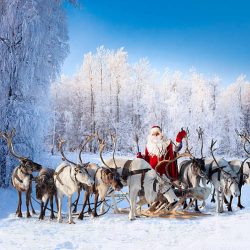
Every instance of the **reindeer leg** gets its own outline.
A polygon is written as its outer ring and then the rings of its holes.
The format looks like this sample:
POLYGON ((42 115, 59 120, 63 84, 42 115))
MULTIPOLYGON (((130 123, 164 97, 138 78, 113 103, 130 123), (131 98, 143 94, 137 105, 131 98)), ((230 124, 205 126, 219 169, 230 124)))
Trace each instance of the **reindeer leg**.
POLYGON ((75 224, 75 222, 73 221, 71 209, 72 200, 72 196, 69 196, 68 199, 68 207, 69 215, 69 219, 68 223, 71 224, 75 224))
POLYGON ((32 214, 36 214, 36 213, 33 206, 31 197, 32 187, 32 181, 30 181, 30 191, 31 189, 30 194, 30 203, 32 211, 32 214))
POLYGON ((95 194, 94 207, 94 211, 92 213, 93 218, 94 217, 98 216, 96 211, 97 209, 97 205, 99 193, 97 190, 95 194))
POLYGON ((199 208, 198 207, 198 201, 199 200, 195 199, 195 210, 196 212, 200 212, 199 208))
POLYGON ((92 211, 90 203, 90 195, 88 195, 88 200, 87 198, 88 202, 88 214, 91 214, 92 211))
POLYGON ((22 205, 22 192, 20 191, 18 191, 18 206, 17 210, 18 214, 18 217, 22 217, 22 213, 21 209, 22 205))
POLYGON ((187 205, 186 198, 183 204, 183 209, 186 209, 187 207, 187 205))
POLYGON ((129 195, 130 205, 129 220, 135 220, 136 203, 136 201, 137 195, 139 191, 140 190, 134 190, 130 192, 129 195))
POLYGON ((57 212, 59 210, 58 197, 56 192, 55 196, 55 200, 56 202, 57 212))
POLYGON ((244 209, 245 208, 241 203, 241 187, 240 189, 240 195, 238 197, 238 204, 237 205, 240 209, 244 209))
POLYGON ((228 211, 232 211, 232 205, 233 195, 231 195, 230 198, 230 200, 228 204, 228 211))
POLYGON ((31 216, 29 209, 29 204, 30 200, 31 190, 29 189, 26 193, 26 202, 27 214, 27 218, 30 218, 31 216))
POLYGON ((80 196, 80 191, 81 191, 79 187, 78 192, 78 194, 77 199, 73 202, 72 206, 73 204, 74 208, 72 212, 75 213, 77 212, 77 207, 80 196))
POLYGON ((221 209, 220 211, 221 208, 221 204, 220 206, 221 201, 220 203, 220 197, 219 192, 220 194, 219 190, 216 190, 216 195, 217 199, 216 208, 217 213, 221 213, 221 209))
POLYGON ((45 202, 41 201, 40 212, 39 219, 42 220, 43 220, 43 215, 44 203, 45 202))
POLYGON ((115 214, 119 213, 119 208, 118 210, 117 203, 115 197, 115 192, 112 192, 111 195, 114 207, 114 212, 115 214))
POLYGON ((212 196, 211 202, 215 203, 215 188, 214 188, 212 196))
POLYGON ((78 219, 83 220, 83 215, 85 207, 86 207, 87 201, 89 197, 89 192, 86 191, 84 195, 83 206, 81 211, 78 217, 78 219))
MULTIPOLYGON (((226 196, 224 196, 224 203, 227 205, 229 205, 229 203, 227 199, 226 200, 226 196)), ((231 200, 231 197, 230 198, 231 200)))
POLYGON ((43 218, 44 218, 46 210, 48 205, 49 199, 47 199, 44 207, 43 214, 43 218))
POLYGON ((62 221, 62 213, 61 215, 62 207, 62 201, 63 195, 60 193, 59 192, 58 199, 58 215, 57 219, 59 223, 62 223, 63 219, 62 221))
POLYGON ((50 218, 51 220, 55 219, 54 211, 53 200, 53 195, 50 195, 50 201, 51 213, 50 218))

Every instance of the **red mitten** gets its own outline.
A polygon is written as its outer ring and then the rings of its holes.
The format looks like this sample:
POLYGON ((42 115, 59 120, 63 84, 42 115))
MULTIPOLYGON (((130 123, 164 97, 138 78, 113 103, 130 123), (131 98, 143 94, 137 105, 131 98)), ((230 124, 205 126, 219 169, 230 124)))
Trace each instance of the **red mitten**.
POLYGON ((177 135, 176 140, 177 143, 180 143, 182 140, 187 134, 185 130, 181 130, 177 135))

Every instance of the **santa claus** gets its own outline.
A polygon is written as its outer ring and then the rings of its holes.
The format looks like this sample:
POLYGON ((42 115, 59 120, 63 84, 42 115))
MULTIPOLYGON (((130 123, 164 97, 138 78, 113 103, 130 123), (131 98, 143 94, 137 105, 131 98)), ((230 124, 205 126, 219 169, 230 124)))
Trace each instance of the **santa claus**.
MULTIPOLYGON (((150 133, 148 137, 145 151, 145 155, 142 155, 140 151, 137 154, 137 158, 142 158, 148 162, 154 170, 158 163, 158 162, 163 160, 166 159, 174 159, 175 157, 175 153, 181 150, 182 146, 182 139, 186 136, 186 132, 185 130, 181 130, 177 135, 176 140, 176 144, 174 147, 172 142, 164 136, 160 127, 158 126, 153 126, 150 131, 150 133)), ((168 171, 168 175, 174 180, 178 180, 178 170, 176 162, 171 162, 173 163, 164 163, 160 164, 157 168, 157 172, 161 175, 166 174, 166 170, 168 171)))

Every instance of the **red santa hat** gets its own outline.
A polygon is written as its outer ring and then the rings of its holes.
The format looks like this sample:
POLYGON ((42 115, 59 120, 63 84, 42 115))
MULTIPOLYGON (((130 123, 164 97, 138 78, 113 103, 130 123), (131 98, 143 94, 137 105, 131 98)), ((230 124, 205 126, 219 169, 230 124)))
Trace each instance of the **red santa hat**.
POLYGON ((162 131, 160 127, 161 126, 155 125, 154 124, 151 128, 150 132, 152 133, 150 134, 158 132, 161 133, 162 133, 162 131))

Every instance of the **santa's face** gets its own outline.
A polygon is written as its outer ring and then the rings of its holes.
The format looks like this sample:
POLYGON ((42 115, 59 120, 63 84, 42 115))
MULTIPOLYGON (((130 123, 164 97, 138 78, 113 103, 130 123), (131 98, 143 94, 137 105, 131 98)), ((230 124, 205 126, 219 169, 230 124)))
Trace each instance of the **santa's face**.
POLYGON ((156 144, 162 141, 163 137, 162 133, 158 132, 155 132, 151 133, 151 135, 149 139, 150 139, 152 143, 156 143, 156 144))
POLYGON ((150 155, 154 155, 161 156, 166 153, 167 146, 168 146, 170 142, 168 141, 160 131, 153 131, 149 134, 147 144, 146 146, 150 155))

